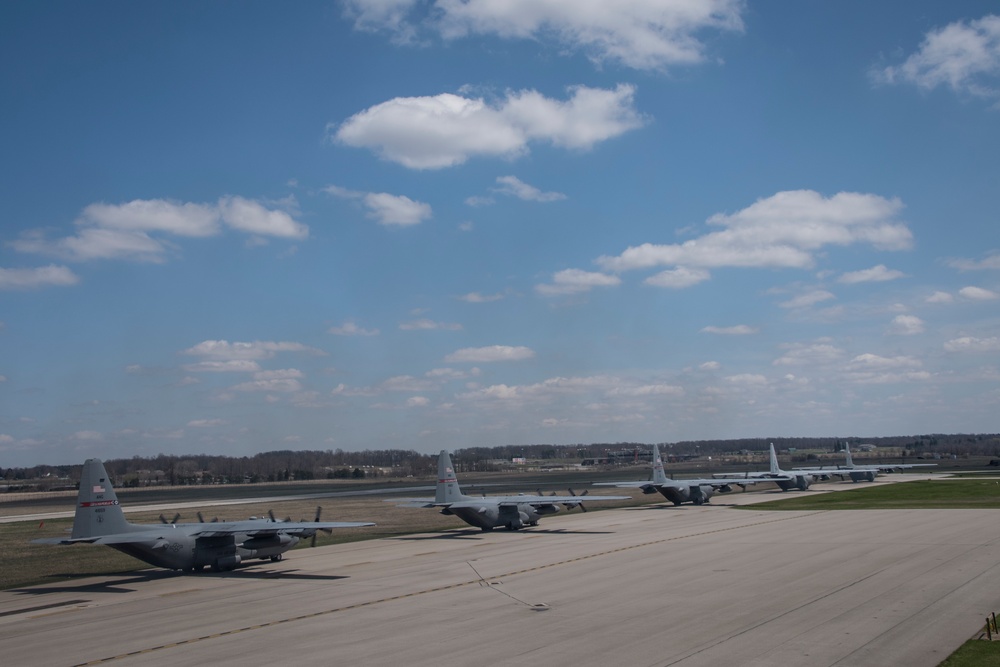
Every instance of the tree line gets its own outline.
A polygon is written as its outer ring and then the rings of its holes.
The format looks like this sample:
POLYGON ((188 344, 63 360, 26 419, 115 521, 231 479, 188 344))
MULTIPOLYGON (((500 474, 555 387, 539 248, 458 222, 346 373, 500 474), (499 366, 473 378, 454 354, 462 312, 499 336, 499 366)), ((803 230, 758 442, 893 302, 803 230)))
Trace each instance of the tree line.
MULTIPOLYGON (((207 454, 185 455, 160 454, 155 456, 105 460, 105 466, 118 485, 125 486, 208 484, 245 484, 299 480, 372 478, 388 474, 396 477, 436 475, 437 455, 394 449, 352 451, 336 450, 284 450, 239 457, 207 454)), ((903 449, 907 455, 982 456, 1000 457, 1000 434, 933 434, 916 436, 825 438, 756 438, 656 443, 665 456, 720 456, 728 453, 766 451, 771 442, 780 450, 796 449, 836 452, 848 443, 855 449, 862 444, 903 449)), ((537 444, 461 448, 453 452, 453 460, 458 471, 496 471, 516 458, 553 463, 606 457, 608 453, 647 450, 651 443, 618 442, 565 445, 537 444)), ((24 468, 0 468, 0 476, 8 490, 60 488, 78 482, 82 463, 53 466, 43 465, 24 468)))

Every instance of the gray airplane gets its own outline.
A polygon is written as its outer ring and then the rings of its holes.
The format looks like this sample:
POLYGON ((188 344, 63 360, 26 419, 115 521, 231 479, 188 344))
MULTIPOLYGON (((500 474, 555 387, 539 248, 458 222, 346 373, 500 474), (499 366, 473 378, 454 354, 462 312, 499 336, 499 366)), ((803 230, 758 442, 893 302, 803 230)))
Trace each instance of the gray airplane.
POLYGON ((764 482, 768 481, 773 482, 784 492, 792 489, 807 490, 812 482, 826 478, 830 473, 829 471, 797 469, 793 470, 782 470, 779 466, 774 446, 770 444, 770 469, 766 471, 754 471, 743 473, 746 478, 764 482))
POLYGON ((467 523, 484 531, 490 531, 497 527, 506 527, 509 531, 537 525, 541 516, 558 513, 560 504, 568 508, 579 506, 586 512, 583 501, 606 500, 629 500, 630 496, 610 496, 588 497, 574 495, 566 496, 525 495, 473 497, 462 494, 449 453, 444 449, 439 454, 436 494, 434 499, 409 498, 389 500, 385 502, 397 502, 400 507, 441 508, 441 514, 456 516, 467 523))
POLYGON ((938 464, 894 464, 858 465, 854 464, 848 443, 845 444, 846 463, 835 468, 800 468, 795 470, 832 476, 837 476, 843 479, 848 476, 853 482, 866 481, 873 482, 878 475, 904 469, 920 467, 933 467, 938 464))
POLYGON ((733 485, 745 486, 755 484, 762 480, 739 477, 703 479, 684 479, 674 480, 666 477, 662 460, 657 445, 653 444, 653 481, 600 482, 593 485, 598 486, 614 486, 620 488, 641 488, 644 494, 660 493, 675 505, 690 502, 696 505, 708 503, 716 491, 724 493, 731 491, 733 485))
POLYGON ((305 522, 256 519, 228 522, 134 524, 127 521, 103 464, 99 459, 88 459, 83 466, 72 533, 69 538, 34 539, 34 543, 57 544, 92 543, 106 545, 158 567, 175 570, 198 571, 209 565, 214 571, 231 570, 247 559, 281 560, 284 552, 292 548, 303 538, 315 537, 317 531, 331 532, 335 528, 374 526, 372 522, 319 522, 305 522))

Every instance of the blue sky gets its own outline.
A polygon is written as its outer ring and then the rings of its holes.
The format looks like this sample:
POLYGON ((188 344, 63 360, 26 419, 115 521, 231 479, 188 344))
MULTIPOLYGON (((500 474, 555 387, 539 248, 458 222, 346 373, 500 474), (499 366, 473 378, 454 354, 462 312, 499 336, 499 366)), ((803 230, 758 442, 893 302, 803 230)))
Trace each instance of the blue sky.
POLYGON ((0 142, 0 171, 0 465, 11 466, 164 453, 248 454, 277 449, 453 448, 516 443, 664 442, 709 438, 997 432, 1000 409, 1000 11, 990 2, 810 2, 530 0, 351 0, 335 3, 6 3, 0 7, 0 142))

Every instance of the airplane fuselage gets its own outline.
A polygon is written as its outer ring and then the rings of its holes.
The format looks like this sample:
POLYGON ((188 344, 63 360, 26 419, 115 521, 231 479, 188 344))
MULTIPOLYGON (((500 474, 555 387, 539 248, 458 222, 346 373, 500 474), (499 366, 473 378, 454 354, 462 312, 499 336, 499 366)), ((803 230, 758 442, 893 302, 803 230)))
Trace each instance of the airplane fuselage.
POLYGON ((715 494, 715 489, 709 485, 664 485, 659 487, 659 491, 664 497, 675 505, 679 505, 683 503, 690 502, 696 505, 701 505, 710 501, 710 498, 715 494))
POLYGON ((207 567, 217 570, 233 569, 243 561, 251 559, 263 559, 280 560, 283 553, 292 548, 300 541, 298 537, 282 534, 252 537, 244 533, 197 537, 187 533, 188 525, 202 530, 205 526, 201 524, 174 524, 167 526, 135 526, 135 533, 149 533, 149 541, 138 540, 123 544, 108 544, 113 548, 155 566, 175 570, 195 571, 207 567))
MULTIPOLYGON (((812 475, 799 474, 791 473, 782 473, 792 477, 789 479, 773 479, 774 483, 783 491, 786 491, 795 489, 804 491, 808 489, 812 480, 812 475)), ((763 479, 767 479, 766 475, 763 479)))
POLYGON ((559 509, 557 505, 548 505, 537 507, 527 503, 512 505, 499 505, 495 503, 485 502, 477 505, 458 507, 447 507, 441 510, 443 514, 456 516, 470 525, 474 526, 486 531, 499 527, 505 527, 512 530, 516 530, 526 526, 533 526, 537 524, 541 516, 558 513, 559 509))

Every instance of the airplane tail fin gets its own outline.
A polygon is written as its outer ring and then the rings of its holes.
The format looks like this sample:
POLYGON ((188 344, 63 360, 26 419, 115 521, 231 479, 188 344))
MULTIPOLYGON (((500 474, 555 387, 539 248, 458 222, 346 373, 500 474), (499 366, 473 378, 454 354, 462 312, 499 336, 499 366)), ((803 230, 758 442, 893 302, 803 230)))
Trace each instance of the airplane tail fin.
POLYGON ((846 468, 850 468, 854 467, 852 456, 850 451, 849 444, 845 442, 846 464, 846 468))
POLYGON ((665 474, 663 462, 657 445, 653 444, 653 483, 657 485, 667 485, 667 479, 665 474))
POLYGON ((88 459, 83 466, 73 527, 71 537, 76 538, 95 537, 129 531, 129 525, 124 515, 103 463, 98 459, 88 459))
POLYGON ((773 443, 771 443, 770 448, 770 473, 776 475, 780 474, 780 469, 777 458, 775 450, 773 443))
POLYGON ((447 450, 442 450, 439 455, 438 468, 438 478, 435 497, 435 502, 440 503, 444 503, 455 502, 462 499, 463 495, 460 489, 454 469, 451 458, 447 450))

